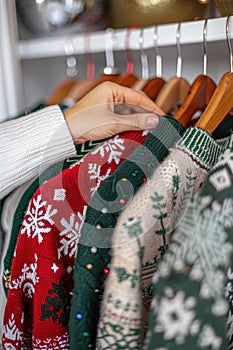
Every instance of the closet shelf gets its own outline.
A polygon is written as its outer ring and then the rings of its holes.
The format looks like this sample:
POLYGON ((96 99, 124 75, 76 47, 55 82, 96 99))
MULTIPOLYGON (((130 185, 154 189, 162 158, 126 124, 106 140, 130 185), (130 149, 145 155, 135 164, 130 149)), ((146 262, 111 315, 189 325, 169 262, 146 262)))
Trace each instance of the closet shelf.
MULTIPOLYGON (((23 60, 27 59, 31 59, 51 57, 64 56, 65 54, 65 44, 72 44, 74 54, 84 54, 90 52, 94 53, 103 52, 107 49, 113 48, 115 51, 124 50, 125 48, 127 29, 118 29, 113 31, 101 31, 90 33, 88 37, 84 34, 79 34, 67 36, 49 37, 29 40, 19 41, 18 48, 19 58, 23 60)), ((186 44, 201 43, 203 40, 203 30, 204 20, 198 20, 200 21, 184 22, 181 23, 180 38, 180 44, 186 44)), ((226 17, 218 17, 220 18, 209 19, 207 25, 207 41, 221 41, 226 40, 226 17)), ((157 26, 158 45, 159 47, 176 45, 176 37, 178 24, 174 23, 175 24, 161 25, 157 26)), ((143 48, 148 49, 154 47, 154 36, 155 26, 143 28, 143 48)), ((129 48, 132 50, 140 50, 140 45, 139 41, 140 35, 140 29, 135 29, 130 32, 129 43, 129 48)), ((229 25, 229 29, 230 37, 233 38, 233 17, 229 25)))

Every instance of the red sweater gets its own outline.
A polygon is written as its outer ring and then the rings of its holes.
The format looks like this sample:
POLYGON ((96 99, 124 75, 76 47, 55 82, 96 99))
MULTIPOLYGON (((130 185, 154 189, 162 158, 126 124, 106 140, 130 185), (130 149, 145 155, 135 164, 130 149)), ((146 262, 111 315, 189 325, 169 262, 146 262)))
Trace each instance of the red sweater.
MULTIPOLYGON (((67 329, 73 284, 74 261, 80 236, 81 228, 85 217, 86 207, 90 197, 104 180, 146 139, 146 132, 126 132, 107 141, 96 148, 77 164, 42 185, 34 195, 30 202, 22 224, 12 265, 11 278, 4 318, 4 328, 2 350, 13 349, 49 349, 54 350, 68 349, 68 334, 67 329)), ((87 269, 92 267, 87 265, 87 269)))

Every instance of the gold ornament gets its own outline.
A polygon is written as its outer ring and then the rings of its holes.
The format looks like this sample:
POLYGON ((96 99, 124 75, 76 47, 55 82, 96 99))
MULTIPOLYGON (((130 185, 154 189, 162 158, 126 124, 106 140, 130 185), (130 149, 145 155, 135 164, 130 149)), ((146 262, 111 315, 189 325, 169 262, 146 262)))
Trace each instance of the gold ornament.
POLYGON ((110 8, 111 26, 114 28, 122 28, 134 25, 143 26, 143 27, 153 25, 188 21, 198 19, 203 19, 207 10, 207 2, 202 3, 198 0, 110 0, 110 8))
POLYGON ((222 16, 226 16, 233 12, 233 1, 231 0, 215 0, 215 3, 217 8, 219 12, 222 16))

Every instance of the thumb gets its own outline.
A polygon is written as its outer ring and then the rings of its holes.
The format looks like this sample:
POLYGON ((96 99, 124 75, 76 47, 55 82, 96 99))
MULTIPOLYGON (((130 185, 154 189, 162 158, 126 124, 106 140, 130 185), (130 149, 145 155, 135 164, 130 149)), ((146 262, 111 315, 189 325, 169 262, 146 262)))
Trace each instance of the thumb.
POLYGON ((135 113, 137 114, 123 115, 115 115, 115 120, 118 126, 119 131, 118 132, 130 131, 137 130, 150 130, 157 126, 159 119, 157 114, 151 113, 135 113))

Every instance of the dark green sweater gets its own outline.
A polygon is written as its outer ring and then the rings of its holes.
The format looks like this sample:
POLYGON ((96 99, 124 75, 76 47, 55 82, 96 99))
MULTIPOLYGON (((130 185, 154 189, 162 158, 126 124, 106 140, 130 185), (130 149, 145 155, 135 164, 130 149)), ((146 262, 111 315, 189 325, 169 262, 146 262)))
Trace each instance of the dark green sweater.
POLYGON ((151 176, 156 168, 164 159, 168 155, 170 147, 174 146, 186 129, 181 125, 172 117, 167 116, 165 117, 159 117, 159 125, 152 130, 143 145, 136 150, 132 155, 121 164, 114 174, 107 178, 95 193, 89 202, 85 221, 83 226, 75 264, 74 281, 75 284, 73 293, 69 325, 69 335, 70 349, 88 349, 95 347, 96 332, 99 314, 99 306, 103 292, 104 281, 109 271, 111 238, 117 219, 124 208, 144 181, 151 176))

